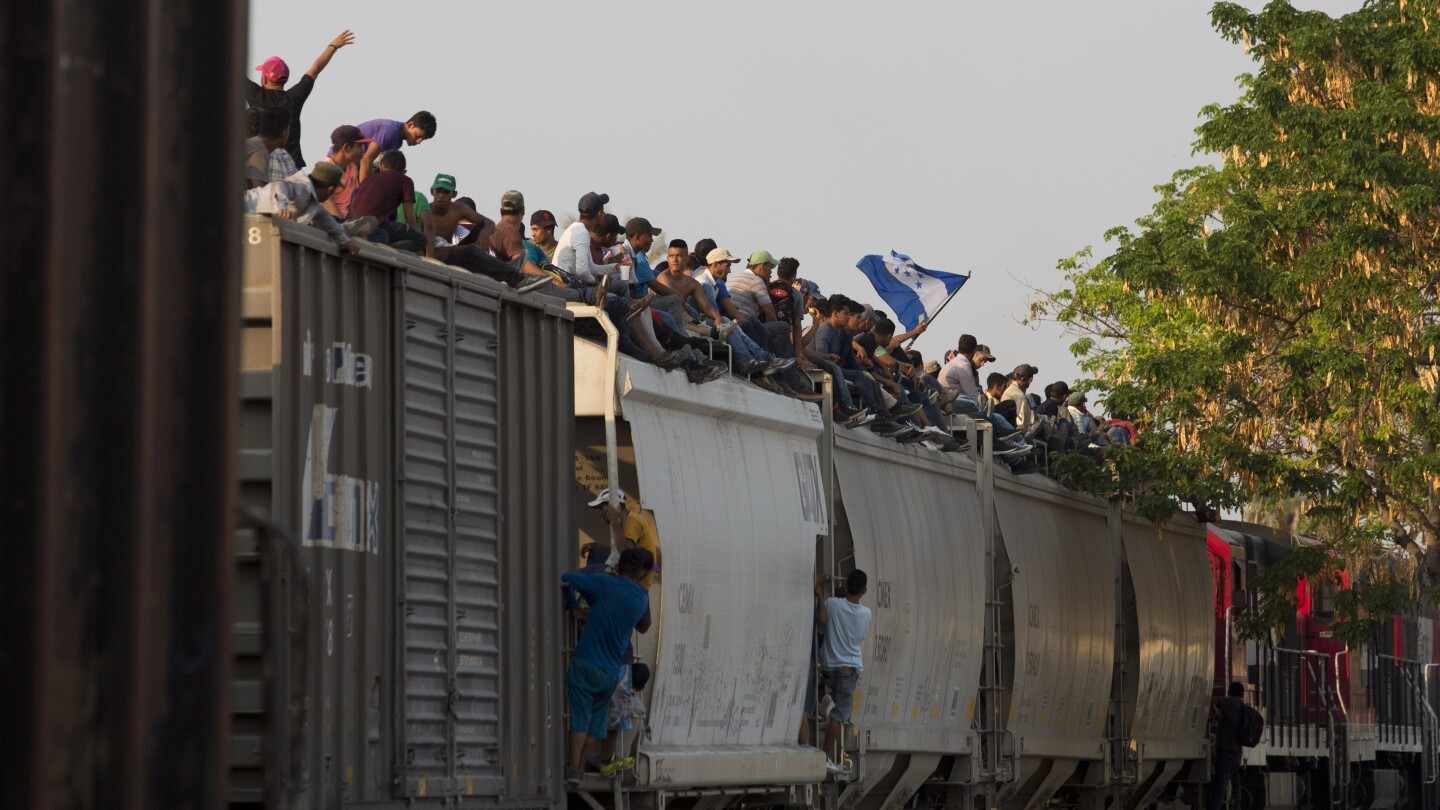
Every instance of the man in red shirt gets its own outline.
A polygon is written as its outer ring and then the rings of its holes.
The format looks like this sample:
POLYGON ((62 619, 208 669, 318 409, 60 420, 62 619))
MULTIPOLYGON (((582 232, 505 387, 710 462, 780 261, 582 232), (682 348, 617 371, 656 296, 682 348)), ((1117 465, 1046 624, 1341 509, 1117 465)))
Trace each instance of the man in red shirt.
POLYGON ((434 229, 432 220, 427 234, 416 229, 414 182, 406 175, 406 158, 398 149, 383 153, 379 162, 380 171, 369 175, 360 185, 351 199, 350 208, 351 221, 373 216, 379 224, 369 236, 370 241, 379 244, 389 244, 397 249, 433 257, 434 229), (406 222, 396 220, 396 212, 403 208, 406 222))

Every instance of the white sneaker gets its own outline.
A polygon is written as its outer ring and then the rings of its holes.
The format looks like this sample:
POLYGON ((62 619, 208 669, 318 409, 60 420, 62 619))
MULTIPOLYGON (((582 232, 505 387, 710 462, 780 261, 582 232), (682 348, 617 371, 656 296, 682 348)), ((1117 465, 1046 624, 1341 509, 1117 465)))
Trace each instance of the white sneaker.
POLYGON ((845 768, 835 763, 827 757, 826 762, 826 769, 829 774, 841 774, 846 772, 845 768))

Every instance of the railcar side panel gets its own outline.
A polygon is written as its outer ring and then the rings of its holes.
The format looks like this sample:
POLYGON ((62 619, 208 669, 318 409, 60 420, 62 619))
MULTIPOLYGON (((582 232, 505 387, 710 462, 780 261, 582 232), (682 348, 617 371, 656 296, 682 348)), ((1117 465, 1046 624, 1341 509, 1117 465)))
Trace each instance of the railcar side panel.
POLYGON ((816 440, 823 427, 815 408, 728 380, 706 386, 702 398, 681 374, 667 374, 653 366, 623 362, 622 406, 632 434, 643 502, 654 511, 664 557, 657 643, 648 739, 641 744, 637 775, 643 784, 764 785, 820 781, 825 763, 819 749, 797 746, 811 638, 815 539, 828 529, 816 440))
POLYGON ((959 753, 976 749, 971 725, 976 709, 983 656, 985 620, 985 546, 973 468, 930 455, 908 454, 881 438, 860 432, 836 437, 835 465, 855 547, 856 565, 869 574, 869 593, 864 601, 874 611, 856 719, 871 751, 959 753))

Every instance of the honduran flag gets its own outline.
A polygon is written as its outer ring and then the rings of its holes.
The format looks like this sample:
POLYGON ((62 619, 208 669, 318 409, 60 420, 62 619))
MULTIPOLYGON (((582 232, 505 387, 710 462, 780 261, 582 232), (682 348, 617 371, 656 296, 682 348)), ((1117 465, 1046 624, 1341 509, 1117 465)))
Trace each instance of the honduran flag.
POLYGON ((927 269, 920 266, 909 257, 892 250, 888 256, 870 255, 863 257, 856 265, 869 279, 877 293, 895 312, 897 318, 909 331, 917 327, 922 317, 927 320, 968 280, 969 276, 927 269))

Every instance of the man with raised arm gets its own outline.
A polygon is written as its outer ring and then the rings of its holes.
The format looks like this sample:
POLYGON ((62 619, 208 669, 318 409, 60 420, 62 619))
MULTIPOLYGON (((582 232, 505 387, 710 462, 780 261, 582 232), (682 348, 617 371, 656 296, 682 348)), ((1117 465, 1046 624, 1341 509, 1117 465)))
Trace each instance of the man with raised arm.
POLYGON ((285 62, 277 56, 271 56, 255 69, 261 73, 262 80, 260 84, 247 80, 247 103, 249 107, 263 109, 275 107, 284 109, 290 114, 289 123, 290 130, 284 146, 293 159, 297 168, 304 168, 306 164, 300 149, 301 125, 301 112, 318 76, 339 49, 354 42, 354 34, 348 28, 330 42, 303 76, 289 89, 284 88, 289 76, 289 69, 285 62))

